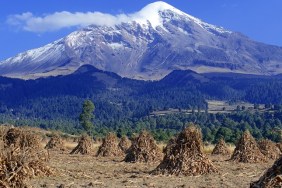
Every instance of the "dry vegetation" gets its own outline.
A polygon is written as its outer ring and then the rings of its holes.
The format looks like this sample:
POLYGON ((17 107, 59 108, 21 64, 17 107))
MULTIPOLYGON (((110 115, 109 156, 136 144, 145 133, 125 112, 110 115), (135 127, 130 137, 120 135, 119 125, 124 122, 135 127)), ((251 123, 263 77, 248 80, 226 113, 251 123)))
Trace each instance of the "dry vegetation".
POLYGON ((236 145, 236 147, 231 157, 231 160, 236 162, 251 163, 262 163, 267 161, 267 159, 261 152, 259 148, 257 143, 250 133, 251 132, 247 131, 243 133, 242 137, 241 137, 236 145))
POLYGON ((151 134, 146 131, 142 131, 138 137, 134 138, 133 139, 131 147, 128 150, 125 158, 125 162, 140 162, 149 163, 156 162, 160 161, 162 157, 162 153, 160 149, 157 145, 151 134))
POLYGON ((251 188, 278 188, 282 187, 282 177, 281 179, 282 171, 282 157, 276 161, 275 162, 272 167, 267 170, 264 174, 258 181, 254 182, 251 184, 251 188))
POLYGON ((127 137, 123 136, 120 141, 118 145, 119 148, 126 154, 131 145, 131 142, 127 137))
POLYGON ((48 176, 52 174, 52 169, 47 166, 47 162, 49 159, 48 153, 44 149, 41 144, 39 136, 19 128, 9 128, 6 133, 2 134, 3 147, 1 151, 0 162, 0 187, 13 187, 15 188, 26 187, 26 181, 31 178, 37 176, 48 176))
POLYGON ((224 140, 224 139, 221 138, 214 148, 212 152, 213 155, 224 155, 229 156, 231 153, 229 149, 224 140))
POLYGON ((64 141, 63 140, 58 134, 54 134, 46 145, 45 148, 46 149, 59 150, 64 151, 65 149, 64 141))
POLYGON ((172 139, 165 150, 165 155, 163 160, 160 164, 152 173, 153 174, 158 175, 156 174, 177 175, 194 176, 199 175, 217 172, 218 170, 206 156, 203 152, 202 148, 203 148, 201 131, 195 127, 191 126, 186 129, 180 133, 176 139, 172 139))
POLYGON ((108 157, 123 156, 124 154, 124 153, 118 145, 118 140, 117 136, 113 133, 108 133, 106 137, 104 138, 101 146, 100 146, 96 155, 102 157, 108 157))
POLYGON ((267 158, 275 160, 279 158, 281 156, 281 152, 280 150, 275 143, 269 140, 265 139, 258 141, 258 146, 260 150, 267 158))
POLYGON ((82 135, 76 147, 72 150, 70 154, 83 154, 81 155, 91 154, 93 152, 92 141, 90 137, 86 135, 82 135))
MULTIPOLYGON (((239 141, 232 157, 237 156, 239 151, 244 153, 238 158, 246 159, 239 162, 236 160, 229 160, 230 156, 224 154, 226 146, 223 140, 218 143, 219 150, 214 148, 214 150, 218 150, 220 154, 213 155, 205 152, 210 146, 203 146, 200 130, 194 127, 190 127, 186 129, 175 138, 170 141, 164 150, 164 156, 162 159, 161 149, 163 145, 157 145, 152 136, 147 132, 143 132, 132 140, 133 142, 129 150, 124 149, 122 153, 130 151, 134 163, 128 163, 124 161, 124 155, 115 155, 104 157, 96 157, 97 152, 102 148, 106 148, 112 151, 111 147, 121 149, 121 145, 125 148, 129 148, 130 142, 127 138, 123 138, 119 141, 114 135, 109 134, 102 143, 93 143, 93 140, 86 136, 81 137, 77 146, 73 141, 73 137, 67 138, 63 138, 57 135, 65 150, 56 149, 48 149, 49 155, 43 147, 52 140, 42 140, 45 133, 40 130, 40 134, 30 134, 38 130, 28 131, 24 131, 24 129, 12 129, 5 127, 1 127, 0 132, 1 139, 0 142, 1 153, 0 158, 0 187, 46 187, 50 188, 63 187, 179 187, 249 187, 252 181, 252 188, 261 187, 281 187, 282 161, 281 157, 273 166, 274 159, 264 160, 254 160, 253 153, 258 153, 257 149, 254 145, 258 146, 249 133, 245 133, 239 141), (251 163, 254 161, 260 163, 251 163)), ((268 145, 264 140, 264 145, 272 151, 278 151, 275 144, 268 145)), ((230 146, 226 147, 230 152, 230 146)))

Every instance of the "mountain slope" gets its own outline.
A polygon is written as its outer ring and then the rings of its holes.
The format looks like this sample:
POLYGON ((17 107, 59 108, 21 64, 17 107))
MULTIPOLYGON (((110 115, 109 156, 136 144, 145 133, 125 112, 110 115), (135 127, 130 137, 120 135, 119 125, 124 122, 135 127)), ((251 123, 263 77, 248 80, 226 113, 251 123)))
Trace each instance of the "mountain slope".
POLYGON ((99 26, 93 25, 72 33, 66 37, 40 48, 32 50, 19 54, 0 63, 0 75, 11 77, 24 78, 33 78, 69 74, 73 72, 81 66, 85 64, 93 65, 99 69, 114 72, 124 77, 149 80, 158 79, 162 78, 170 72, 177 69, 189 69, 200 73, 207 72, 225 72, 248 73, 263 75, 277 74, 282 73, 282 48, 256 42, 238 33, 228 31, 216 26, 206 23, 175 8, 163 2, 156 2, 148 5, 125 21, 115 25, 99 26))
POLYGON ((153 111, 166 110, 170 108, 179 109, 195 109, 199 108, 204 109, 207 107, 206 100, 210 99, 232 101, 245 101, 258 104, 282 104, 282 81, 281 77, 273 76, 255 76, 239 74, 199 74, 193 71, 189 70, 174 71, 161 80, 157 81, 146 81, 123 78, 114 73, 99 70, 89 65, 84 65, 75 72, 68 75, 28 80, 0 77, 0 123, 2 118, 8 116, 11 118, 28 119, 35 121, 38 119, 43 119, 47 121, 56 119, 73 120, 77 120, 80 112, 83 101, 87 98, 93 101, 96 107, 95 114, 97 120, 108 122, 112 121, 116 122, 123 119, 137 118, 147 116, 153 111))

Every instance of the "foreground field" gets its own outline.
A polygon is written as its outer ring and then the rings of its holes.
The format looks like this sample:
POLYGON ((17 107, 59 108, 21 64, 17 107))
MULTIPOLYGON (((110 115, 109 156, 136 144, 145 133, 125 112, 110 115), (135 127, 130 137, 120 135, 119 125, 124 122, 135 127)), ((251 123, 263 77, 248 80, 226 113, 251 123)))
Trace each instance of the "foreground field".
MULTIPOLYGON (((149 174, 159 163, 150 164, 130 163, 122 162, 123 158, 112 158, 96 157, 94 155, 70 155, 69 151, 77 144, 69 142, 67 145, 69 150, 64 152, 56 151, 50 151, 50 158, 51 156, 50 166, 56 169, 56 173, 49 177, 31 179, 27 184, 32 187, 46 187, 50 188, 57 187, 70 187, 74 188, 79 187, 156 187, 183 187, 192 188, 199 187, 203 188, 220 187, 241 187, 239 188, 249 187, 250 182, 257 180, 262 175, 264 171, 272 165, 273 161, 262 164, 250 164, 238 163, 227 161, 228 157, 214 156, 208 155, 218 169, 219 173, 194 177, 174 176, 153 176, 149 174)), ((97 152, 98 144, 96 144, 95 148, 97 152)))

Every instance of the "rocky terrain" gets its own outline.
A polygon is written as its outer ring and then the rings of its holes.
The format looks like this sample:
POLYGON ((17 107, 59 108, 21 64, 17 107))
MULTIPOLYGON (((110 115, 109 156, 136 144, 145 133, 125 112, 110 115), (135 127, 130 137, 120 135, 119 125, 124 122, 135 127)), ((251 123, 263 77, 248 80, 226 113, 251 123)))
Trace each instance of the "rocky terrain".
POLYGON ((65 74, 70 74, 84 64, 90 64, 99 69, 117 73, 123 77, 138 79, 152 80, 162 78, 173 70, 182 69, 190 69, 200 73, 207 72, 232 72, 265 75, 269 75, 281 73, 282 51, 281 47, 263 44, 252 40, 239 33, 226 30, 222 28, 204 22, 179 10, 164 2, 156 2, 148 5, 138 12, 128 16, 128 18, 115 24, 106 24, 103 26, 92 25, 74 32, 67 36, 43 47, 27 51, 0 62, 0 75, 27 79, 65 74))

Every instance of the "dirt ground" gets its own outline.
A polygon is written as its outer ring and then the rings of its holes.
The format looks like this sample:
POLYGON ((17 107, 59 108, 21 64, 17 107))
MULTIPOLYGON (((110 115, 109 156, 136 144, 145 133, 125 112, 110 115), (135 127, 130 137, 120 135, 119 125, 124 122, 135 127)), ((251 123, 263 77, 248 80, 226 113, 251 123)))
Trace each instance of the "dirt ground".
MULTIPOLYGON (((153 176, 149 173, 159 164, 140 164, 128 163, 122 162, 123 158, 98 158, 93 155, 72 155, 68 154, 75 145, 73 144, 68 144, 69 150, 64 152, 56 151, 50 151, 51 160, 49 165, 57 171, 52 177, 36 178, 29 181, 28 185, 32 187, 44 187, 51 188, 60 186, 73 188, 80 187, 106 187, 115 188, 124 187, 133 188, 146 187, 191 188, 211 188, 224 187, 229 188, 233 187, 240 188, 249 187, 250 182, 258 179, 262 175, 264 171, 272 165, 274 161, 270 161, 264 164, 246 164, 227 161, 228 157, 210 156, 209 157, 219 170, 219 173, 194 177, 174 176, 153 176)), ((96 151, 98 146, 96 145, 96 151)))

